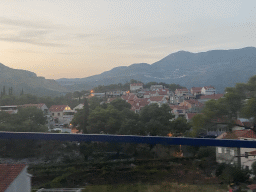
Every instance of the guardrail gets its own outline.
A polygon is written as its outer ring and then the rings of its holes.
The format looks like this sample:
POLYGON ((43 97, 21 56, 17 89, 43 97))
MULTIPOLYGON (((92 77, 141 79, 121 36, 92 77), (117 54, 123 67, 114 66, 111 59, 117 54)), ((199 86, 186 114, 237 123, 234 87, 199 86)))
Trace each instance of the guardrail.
POLYGON ((22 139, 37 140, 48 140, 71 141, 93 141, 104 142, 137 143, 157 144, 168 145, 179 145, 202 146, 216 146, 225 147, 252 148, 256 148, 256 141, 242 140, 235 140, 219 139, 197 138, 174 137, 152 136, 146 136, 124 135, 119 135, 97 134, 71 134, 49 133, 42 133, 20 132, 0 132, 0 139, 17 139, 24 140, 22 139))

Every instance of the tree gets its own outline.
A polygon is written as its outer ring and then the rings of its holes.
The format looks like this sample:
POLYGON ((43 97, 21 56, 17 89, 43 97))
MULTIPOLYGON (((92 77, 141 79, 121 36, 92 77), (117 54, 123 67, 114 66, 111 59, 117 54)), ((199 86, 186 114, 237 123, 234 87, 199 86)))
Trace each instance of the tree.
POLYGON ((78 110, 71 122, 74 126, 78 126, 78 129, 83 131, 83 133, 87 133, 87 128, 86 128, 88 125, 89 110, 89 106, 86 98, 84 101, 84 105, 83 109, 78 110))
POLYGON ((120 111, 124 110, 125 109, 130 109, 131 108, 131 104, 127 103, 126 101, 119 98, 114 100, 109 104, 113 106, 120 111))
POLYGON ((155 135, 161 135, 166 136, 172 129, 172 124, 170 120, 174 117, 171 113, 171 108, 167 105, 165 104, 160 107, 159 108, 158 104, 152 104, 144 107, 143 108, 141 111, 140 115, 140 119, 141 123, 145 124, 145 128, 146 134, 155 135))
POLYGON ((247 118, 253 118, 253 122, 256 123, 256 98, 252 98, 248 100, 247 101, 245 105, 242 110, 242 115, 247 118))
POLYGON ((251 166, 252 168, 253 174, 256 175, 256 161, 254 161, 251 166))
POLYGON ((6 95, 5 86, 3 86, 3 95, 6 95))
POLYGON ((201 130, 204 130, 206 122, 206 119, 204 115, 202 114, 197 114, 192 118, 191 122, 192 128, 192 132, 191 130, 190 134, 192 137, 197 137, 201 130))
POLYGON ((88 125, 87 129, 89 133, 100 133, 102 132, 108 134, 117 134, 121 126, 122 121, 122 117, 120 111, 119 111, 111 105, 107 105, 109 106, 105 109, 98 107, 91 111, 88 120, 88 125))
POLYGON ((0 130, 3 131, 25 132, 45 132, 49 129, 45 126, 46 122, 46 118, 41 110, 36 108, 37 107, 29 107, 27 108, 19 108, 18 112, 19 113, 10 115, 5 112, 1 112, 0 115, 0 119, 2 119, 0 122, 0 130))
POLYGON ((184 134, 188 131, 190 130, 191 126, 187 121, 186 119, 182 117, 179 117, 173 121, 172 122, 172 128, 171 132, 174 134, 184 134))

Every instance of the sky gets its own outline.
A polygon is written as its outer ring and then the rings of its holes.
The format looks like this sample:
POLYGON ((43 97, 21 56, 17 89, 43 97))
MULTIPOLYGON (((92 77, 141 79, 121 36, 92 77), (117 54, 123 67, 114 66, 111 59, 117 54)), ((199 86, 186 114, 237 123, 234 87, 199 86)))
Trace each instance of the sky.
POLYGON ((128 66, 135 63, 153 63, 172 53, 182 50, 193 52, 203 52, 218 49, 236 49, 251 46, 256 47, 256 0, 250 0, 124 0, 7 0, 0 0, 0 63, 12 68, 28 70, 48 79, 71 78, 82 78, 98 74, 119 66, 128 66))

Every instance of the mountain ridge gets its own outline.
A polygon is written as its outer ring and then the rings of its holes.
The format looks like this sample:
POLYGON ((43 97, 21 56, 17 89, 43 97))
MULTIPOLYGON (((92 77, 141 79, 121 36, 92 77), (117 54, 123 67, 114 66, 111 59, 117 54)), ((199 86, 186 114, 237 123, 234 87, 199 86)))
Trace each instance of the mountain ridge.
POLYGON ((239 49, 219 50, 212 50, 204 52, 194 53, 186 51, 179 51, 168 55, 162 59, 152 64, 143 63, 133 64, 129 66, 120 66, 96 75, 88 77, 75 79, 56 79, 61 85, 66 86, 67 82, 70 87, 73 83, 77 87, 92 87, 100 85, 106 85, 114 83, 125 83, 133 79, 139 80, 145 83, 152 81, 170 83, 177 83, 183 86, 189 87, 196 86, 214 85, 219 92, 224 92, 225 87, 234 86, 237 82, 246 82, 249 78, 251 76, 256 74, 256 51, 256 47, 247 47, 239 49), (224 81, 227 85, 222 85, 224 81), (240 81, 236 77, 240 77, 240 81))
POLYGON ((0 89, 2 90, 3 86, 7 89, 11 87, 13 88, 13 94, 17 95, 20 94, 21 90, 25 93, 33 94, 39 96, 59 96, 68 91, 67 90, 66 88, 62 86, 54 80, 50 79, 45 79, 45 77, 37 76, 36 73, 21 69, 14 69, 4 65, 4 64, 0 63, 0 85, 1 85, 0 89))

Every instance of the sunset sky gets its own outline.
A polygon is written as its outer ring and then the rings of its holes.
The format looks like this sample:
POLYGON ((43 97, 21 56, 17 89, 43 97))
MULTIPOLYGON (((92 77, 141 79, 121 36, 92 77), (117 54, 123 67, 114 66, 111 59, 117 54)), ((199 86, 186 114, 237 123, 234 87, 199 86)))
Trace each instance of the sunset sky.
POLYGON ((126 0, 9 0, 0 0, 0 63, 12 68, 28 70, 34 72, 39 76, 43 76, 50 79, 67 78, 80 78, 98 74, 118 66, 126 66, 136 63, 153 63, 174 52, 181 50, 196 52, 218 49, 232 49, 250 46, 256 47, 256 1, 241 0, 126 0))

